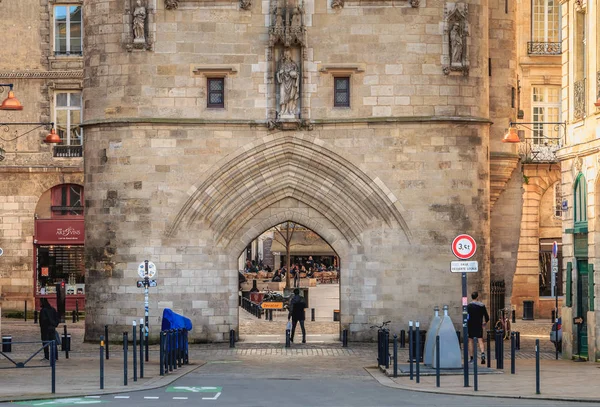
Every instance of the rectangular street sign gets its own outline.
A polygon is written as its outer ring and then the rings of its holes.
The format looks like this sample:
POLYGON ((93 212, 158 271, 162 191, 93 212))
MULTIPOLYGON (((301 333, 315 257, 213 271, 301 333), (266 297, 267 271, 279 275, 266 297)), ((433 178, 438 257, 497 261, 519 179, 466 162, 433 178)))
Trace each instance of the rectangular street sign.
POLYGON ((476 261, 452 261, 451 264, 451 272, 456 273, 478 272, 478 262, 476 261))
POLYGON ((554 267, 558 267, 558 259, 554 257, 551 260, 551 266, 554 267))
POLYGON ((263 310, 264 309, 283 309, 283 302, 262 302, 261 306, 263 310))

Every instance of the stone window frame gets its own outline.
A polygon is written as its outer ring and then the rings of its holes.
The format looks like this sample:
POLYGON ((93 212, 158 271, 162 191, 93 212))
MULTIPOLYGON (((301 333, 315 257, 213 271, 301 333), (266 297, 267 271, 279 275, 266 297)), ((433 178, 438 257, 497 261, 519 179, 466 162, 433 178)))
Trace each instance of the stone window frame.
POLYGON ((352 109, 352 107, 357 105, 352 99, 356 93, 352 91, 354 78, 355 74, 365 72, 366 68, 365 64, 323 64, 318 67, 319 72, 326 74, 330 74, 332 78, 332 83, 331 88, 333 94, 331 98, 332 108, 337 110, 348 109, 352 109), (336 78, 341 78, 344 77, 348 78, 348 84, 349 86, 348 91, 349 95, 348 106, 336 106, 335 99, 336 90, 335 88, 336 78))
MULTIPOLYGON (((83 58, 84 46, 83 36, 84 34, 83 9, 83 0, 49 0, 48 4, 50 19, 50 28, 51 34, 50 38, 51 42, 50 46, 52 51, 51 54, 53 57, 74 58, 83 58), (72 53, 68 50, 67 53, 59 53, 56 49, 55 31, 56 27, 55 20, 55 8, 62 6, 77 6, 81 7, 81 20, 80 24, 81 36, 81 53, 72 53)), ((70 47, 69 37, 67 37, 67 47, 70 47)))
POLYGON ((226 85, 225 76, 209 76, 205 79, 207 79, 207 98, 206 96, 207 104, 207 108, 212 109, 225 109, 225 93, 226 85), (218 82, 222 83, 220 91, 215 91, 211 90, 211 82, 218 82), (211 103, 211 94, 217 94, 221 96, 221 103, 211 103))
MULTIPOLYGON (((57 114, 57 110, 62 110, 73 111, 77 109, 72 106, 57 108, 56 98, 59 93, 64 93, 71 94, 79 92, 81 95, 81 100, 79 108, 80 114, 80 122, 79 129, 81 136, 81 144, 72 144, 70 141, 70 136, 64 139, 61 137, 62 142, 61 145, 79 145, 83 146, 84 140, 83 127, 81 127, 83 120, 83 90, 81 85, 77 84, 54 84, 49 87, 50 91, 52 108, 51 111, 52 119, 55 129, 58 119, 57 114)), ((68 129, 67 134, 70 134, 70 118, 68 121, 68 129)), ((70 95, 68 99, 70 101, 70 95)))
POLYGON ((334 86, 333 89, 334 99, 333 104, 335 108, 351 108, 351 96, 353 92, 351 90, 351 75, 345 75, 339 74, 337 75, 333 75, 334 86), (345 103, 338 102, 338 93, 347 93, 347 102, 345 103), (343 81, 347 84, 347 88, 344 90, 339 90, 337 84, 338 86, 338 81, 343 81))
POLYGON ((201 65, 195 64, 190 65, 191 76, 201 76, 205 77, 204 86, 206 86, 206 90, 205 95, 206 103, 204 103, 205 109, 213 111, 227 110, 228 106, 229 97, 228 97, 231 80, 226 80, 229 76, 237 74, 239 71, 239 65, 235 64, 231 65, 225 65, 203 64, 201 65), (224 86, 223 91, 223 107, 216 107, 210 106, 208 102, 209 100, 209 80, 214 78, 222 78, 224 86))

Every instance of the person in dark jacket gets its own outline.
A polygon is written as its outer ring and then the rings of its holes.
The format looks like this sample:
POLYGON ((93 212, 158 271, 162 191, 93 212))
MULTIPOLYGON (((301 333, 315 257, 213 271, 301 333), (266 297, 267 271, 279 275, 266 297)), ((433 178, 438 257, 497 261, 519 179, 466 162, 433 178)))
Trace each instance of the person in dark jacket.
POLYGON ((292 319, 292 327, 290 340, 293 342, 296 326, 299 321, 302 332, 302 343, 306 343, 306 334, 304 322, 305 320, 305 309, 307 306, 304 298, 299 295, 300 291, 297 287, 294 291, 294 295, 290 300, 288 320, 292 319))
MULTIPOLYGON (((55 330, 59 323, 58 314, 56 310, 52 307, 46 298, 42 298, 40 302, 41 306, 39 321, 41 336, 42 341, 48 341, 55 340, 56 336, 56 330, 55 330)), ((49 346, 44 347, 44 348, 44 357, 49 360, 49 346)), ((55 356, 55 360, 57 360, 58 354, 57 356, 58 351, 56 348, 55 356)))
POLYGON ((489 316, 486 308, 484 304, 478 301, 478 292, 474 291, 471 295, 473 301, 467 306, 468 318, 467 324, 469 341, 471 350, 471 354, 470 361, 473 361, 474 348, 473 338, 477 338, 481 353, 481 364, 485 364, 486 360, 483 337, 484 328, 485 324, 489 322, 489 316))

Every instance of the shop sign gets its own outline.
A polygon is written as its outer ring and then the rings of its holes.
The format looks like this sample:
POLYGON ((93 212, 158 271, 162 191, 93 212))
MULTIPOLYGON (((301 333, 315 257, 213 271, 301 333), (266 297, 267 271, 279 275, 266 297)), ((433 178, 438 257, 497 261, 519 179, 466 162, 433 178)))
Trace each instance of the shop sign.
POLYGON ((39 244, 83 244, 85 236, 84 221, 83 219, 72 220, 58 219, 60 220, 48 219, 43 220, 36 220, 34 243, 39 244))
POLYGON ((283 309, 283 302, 262 302, 261 306, 263 310, 264 309, 283 309))

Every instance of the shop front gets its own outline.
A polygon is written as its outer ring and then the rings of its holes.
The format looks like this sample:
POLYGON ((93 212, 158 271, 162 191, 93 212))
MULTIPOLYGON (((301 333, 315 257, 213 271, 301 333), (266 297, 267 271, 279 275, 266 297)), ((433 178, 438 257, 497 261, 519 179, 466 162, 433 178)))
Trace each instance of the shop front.
POLYGON ((41 298, 46 297, 52 305, 56 307, 56 284, 64 284, 66 296, 66 310, 85 310, 85 287, 84 238, 84 219, 36 219, 34 237, 34 293, 36 305, 36 310, 40 308, 39 302, 41 298))

